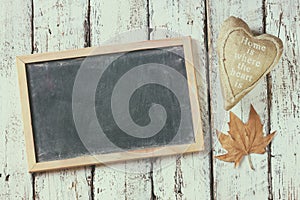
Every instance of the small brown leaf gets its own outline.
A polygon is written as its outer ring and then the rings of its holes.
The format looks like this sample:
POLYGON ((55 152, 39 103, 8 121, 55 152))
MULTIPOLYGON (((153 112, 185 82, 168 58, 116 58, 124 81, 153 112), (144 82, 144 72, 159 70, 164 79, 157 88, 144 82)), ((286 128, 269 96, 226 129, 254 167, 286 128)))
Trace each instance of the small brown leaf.
POLYGON ((236 168, 240 163, 244 156, 248 155, 249 163, 250 163, 250 167, 254 170, 251 159, 250 154, 253 153, 262 154, 266 152, 266 146, 270 143, 276 133, 274 132, 264 137, 263 130, 263 126, 261 123, 259 116, 255 110, 251 104, 248 123, 244 124, 234 113, 230 112, 230 116, 229 129, 228 134, 220 133, 222 132, 217 131, 218 138, 222 146, 228 152, 223 155, 216 156, 216 158, 227 162, 234 162, 236 168))

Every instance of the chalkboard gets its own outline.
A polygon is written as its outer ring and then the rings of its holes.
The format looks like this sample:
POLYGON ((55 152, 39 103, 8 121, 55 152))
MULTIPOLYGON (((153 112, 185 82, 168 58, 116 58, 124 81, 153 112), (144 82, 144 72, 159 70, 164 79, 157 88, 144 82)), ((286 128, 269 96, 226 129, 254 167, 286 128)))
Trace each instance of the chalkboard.
POLYGON ((26 144, 28 156, 29 170, 32 172, 102 163, 189 152, 200 151, 203 147, 198 96, 191 47, 191 39, 188 37, 177 39, 150 41, 121 45, 91 48, 54 53, 48 53, 18 57, 17 61, 19 76, 26 144))

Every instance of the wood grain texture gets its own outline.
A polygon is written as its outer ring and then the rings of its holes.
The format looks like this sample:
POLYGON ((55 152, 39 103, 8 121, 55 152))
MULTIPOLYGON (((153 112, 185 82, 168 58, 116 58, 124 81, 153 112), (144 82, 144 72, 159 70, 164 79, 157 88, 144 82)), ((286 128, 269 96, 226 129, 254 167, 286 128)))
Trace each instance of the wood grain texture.
POLYGON ((88 0, 32 1, 10 1, 0 0, 1 5, 0 20, 2 27, 0 31, 0 165, 0 199, 205 199, 299 199, 300 177, 298 169, 299 161, 299 108, 300 104, 299 61, 300 16, 299 1, 261 0, 248 1, 234 0, 207 0, 208 35, 205 34, 205 1, 201 1, 133 0, 126 1, 120 0, 90 0, 90 11, 88 0), (209 153, 142 160, 92 168, 68 170, 35 174, 32 182, 31 176, 27 171, 26 158, 15 62, 15 55, 31 54, 31 11, 34 7, 33 47, 34 53, 78 48, 85 46, 118 43, 158 38, 174 37, 180 34, 192 35, 198 42, 194 47, 199 57, 198 62, 200 72, 197 76, 199 91, 203 92, 200 101, 203 119, 203 127, 209 152, 209 132, 212 136, 213 155, 224 153, 215 135, 216 129, 227 132, 228 113, 223 108, 216 52, 216 41, 221 23, 231 15, 243 18, 256 33, 266 32, 280 37, 284 44, 284 53, 280 64, 272 70, 267 82, 265 78, 232 110, 246 122, 251 102, 265 124, 264 131, 278 130, 272 145, 268 162, 267 155, 253 155, 252 159, 257 171, 251 171, 247 162, 243 162, 240 168, 234 169, 232 164, 215 160, 211 163, 209 153), (209 66, 205 65, 207 61, 204 39, 209 41, 209 66), (210 109, 207 100, 207 86, 210 91, 210 109), (148 35, 148 24, 154 30, 148 35), (209 73, 209 83, 207 83, 207 73, 209 73), (213 182, 209 182, 212 175, 213 182))
POLYGON ((116 44, 134 42, 140 41, 147 40, 148 32, 147 21, 148 17, 147 8, 147 1, 145 0, 141 1, 135 0, 124 1, 120 0, 114 0, 108 1, 100 0, 102 1, 91 0, 90 7, 91 5, 90 19, 91 27, 90 31, 91 33, 91 42, 92 46, 116 44))
POLYGON ((0 199, 32 199, 32 182, 31 175, 27 171, 26 157, 24 140, 22 119, 20 105, 20 100, 15 57, 16 55, 25 54, 29 54, 31 51, 31 27, 30 23, 31 15, 31 2, 27 0, 19 2, 17 1, 7 1, 1 2, 0 17, 0 22, 1 26, 0 33, 0 199))
MULTIPOLYGON (((84 47, 85 43, 85 27, 84 27, 88 9, 88 1, 84 1, 78 0, 74 1, 64 0, 60 1, 53 0, 49 1, 35 1, 33 6, 34 10, 33 33, 34 39, 33 43, 34 45, 34 53, 46 52, 80 48, 84 47)), ((89 199, 91 192, 90 182, 91 178, 91 168, 79 168, 81 169, 64 170, 52 172, 40 173, 36 173, 34 183, 35 199, 89 199)))
MULTIPOLYGON (((223 104, 223 98, 221 94, 218 60, 215 50, 217 42, 218 32, 224 20, 231 16, 240 17, 248 23, 250 29, 257 33, 261 33, 263 29, 263 16, 262 1, 258 0, 254 1, 242 1, 237 0, 233 1, 209 1, 208 5, 209 25, 209 54, 210 58, 209 62, 210 70, 210 86, 211 112, 212 124, 211 124, 213 152, 214 155, 219 155, 225 153, 217 139, 216 130, 227 132, 228 130, 227 122, 229 121, 229 113, 224 111, 223 104)), ((234 169, 234 164, 224 162, 214 159, 213 162, 213 173, 214 181, 213 185, 214 191, 214 199, 268 199, 268 169, 267 154, 263 155, 257 155, 253 154, 252 159, 255 164, 256 171, 252 171, 249 166, 246 159, 239 168, 234 169)), ((263 121, 262 122, 265 126, 264 130, 267 131, 268 114, 267 105, 267 91, 266 80, 263 80, 231 110, 233 112, 245 121, 247 121, 249 112, 250 104, 252 103, 263 121)))
MULTIPOLYGON (((147 17, 147 0, 140 1, 136 0, 125 1, 121 0, 113 0, 109 1, 103 0, 98 1, 92 0, 90 6, 91 4, 90 24, 91 22, 91 42, 92 46, 97 46, 147 40, 148 36, 147 17)), ((96 166, 95 168, 93 182, 94 199, 139 199, 143 198, 147 199, 151 199, 151 184, 150 169, 149 159, 144 160, 131 161, 108 165, 106 166, 96 166)))
POLYGON ((277 132, 271 147, 271 161, 272 189, 273 199, 287 199, 291 200, 300 198, 300 171, 299 173, 300 159, 299 149, 300 141, 299 137, 300 129, 300 82, 299 78, 300 72, 299 66, 300 30, 300 4, 297 0, 285 2, 277 0, 268 0, 266 3, 266 32, 272 34, 277 35, 283 40, 284 50, 280 64, 271 72, 270 80, 271 100, 271 112, 270 116, 271 120, 271 128, 277 132))
POLYGON ((173 156, 165 158, 158 158, 154 160, 153 167, 153 189, 154 197, 158 199, 210 199, 210 166, 209 162, 210 158, 210 138, 207 93, 207 72, 206 63, 205 26, 205 2, 192 0, 188 1, 169 1, 153 0, 149 2, 150 26, 152 31, 150 35, 150 39, 157 39, 190 35, 193 39, 193 50, 198 89, 204 136, 205 136, 205 151, 199 153, 187 154, 183 156, 173 156))

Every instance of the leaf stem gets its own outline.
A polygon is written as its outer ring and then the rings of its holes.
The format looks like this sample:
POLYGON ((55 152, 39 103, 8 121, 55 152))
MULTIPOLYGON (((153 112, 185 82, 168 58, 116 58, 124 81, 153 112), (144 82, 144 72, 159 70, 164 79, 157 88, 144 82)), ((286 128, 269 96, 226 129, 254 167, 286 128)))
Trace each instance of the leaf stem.
POLYGON ((255 171, 255 169, 252 162, 250 154, 249 153, 247 157, 248 157, 249 164, 251 169, 255 171))

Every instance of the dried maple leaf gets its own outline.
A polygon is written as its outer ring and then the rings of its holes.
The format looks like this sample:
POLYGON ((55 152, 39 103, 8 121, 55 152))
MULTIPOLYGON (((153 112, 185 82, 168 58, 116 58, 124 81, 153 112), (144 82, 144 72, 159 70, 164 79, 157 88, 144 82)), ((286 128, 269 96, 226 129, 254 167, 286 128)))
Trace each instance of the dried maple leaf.
POLYGON ((251 169, 255 170, 254 169, 251 159, 250 154, 253 153, 262 154, 266 152, 266 147, 270 142, 274 138, 275 132, 264 137, 263 134, 263 126, 260 120, 259 116, 255 110, 251 104, 248 123, 244 124, 234 113, 230 112, 230 119, 229 126, 230 130, 228 131, 229 135, 217 131, 218 138, 223 148, 228 151, 225 155, 216 156, 216 158, 227 162, 235 162, 235 167, 239 166, 240 163, 244 156, 248 155, 248 158, 251 169))

